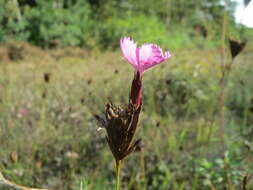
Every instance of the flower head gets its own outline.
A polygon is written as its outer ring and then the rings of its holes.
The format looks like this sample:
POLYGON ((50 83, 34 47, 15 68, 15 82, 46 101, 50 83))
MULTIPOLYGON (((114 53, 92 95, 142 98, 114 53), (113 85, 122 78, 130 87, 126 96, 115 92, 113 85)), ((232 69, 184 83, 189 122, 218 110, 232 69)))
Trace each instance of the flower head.
POLYGON ((146 43, 139 47, 137 47, 137 44, 132 40, 128 37, 121 38, 120 43, 120 44, 123 55, 134 68, 141 73, 142 73, 146 70, 166 60, 171 57, 171 55, 169 51, 163 53, 162 49, 158 46, 154 44, 146 43))
POLYGON ((104 129, 106 130, 107 134, 106 138, 110 148, 116 160, 117 161, 122 160, 128 155, 135 150, 135 148, 139 145, 140 141, 140 139, 136 140, 133 142, 134 135, 137 127, 139 115, 141 110, 141 105, 137 110, 131 103, 125 108, 121 108, 116 106, 111 103, 106 104, 106 108, 104 116, 94 115, 98 122, 100 126, 99 130, 104 129))

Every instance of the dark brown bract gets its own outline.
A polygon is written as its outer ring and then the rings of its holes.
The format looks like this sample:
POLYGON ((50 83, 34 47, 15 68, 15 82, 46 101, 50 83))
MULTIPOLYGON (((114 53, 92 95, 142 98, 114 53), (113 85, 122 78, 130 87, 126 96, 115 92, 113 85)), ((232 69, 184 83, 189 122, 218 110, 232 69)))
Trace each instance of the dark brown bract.
POLYGON ((122 160, 128 155, 135 150, 136 146, 140 143, 140 139, 136 140, 133 144, 132 141, 137 127, 139 115, 141 109, 140 105, 137 110, 132 103, 129 103, 128 107, 123 109, 112 104, 113 103, 109 103, 106 105, 105 116, 104 118, 103 118, 99 116, 95 116, 98 121, 99 121, 100 125, 106 129, 107 135, 107 141, 112 152, 116 160, 117 161, 122 160))
POLYGON ((229 44, 232 57, 233 60, 244 48, 246 44, 246 41, 242 41, 242 42, 230 39, 229 40, 229 44))

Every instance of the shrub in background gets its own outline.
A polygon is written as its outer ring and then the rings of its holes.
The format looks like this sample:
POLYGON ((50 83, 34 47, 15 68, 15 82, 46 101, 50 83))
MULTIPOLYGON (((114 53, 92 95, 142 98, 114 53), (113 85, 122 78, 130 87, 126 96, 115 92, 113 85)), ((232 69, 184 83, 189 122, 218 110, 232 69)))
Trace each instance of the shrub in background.
POLYGON ((27 23, 26 19, 22 17, 18 5, 16 1, 12 1, 0 0, 0 42, 3 42, 17 40, 22 40, 24 41, 28 39, 29 33, 26 29, 29 23, 27 23))
MULTIPOLYGON (((59 0, 55 1, 51 0, 46 1, 40 0, 0 0, 0 42, 4 42, 14 40, 20 40, 27 41, 42 47, 68 46, 91 47, 97 47, 114 49, 119 40, 120 36, 131 35, 141 43, 146 42, 160 43, 163 48, 167 48, 169 43, 171 49, 190 47, 217 47, 220 37, 220 32, 222 20, 224 12, 224 6, 219 4, 218 0, 204 1, 183 0, 179 2, 175 0, 168 1, 162 0, 154 4, 152 0, 141 0, 137 2, 130 0, 121 1, 111 0, 94 1, 88 0, 59 0), (205 28, 208 34, 207 39, 200 35, 196 35, 195 26, 199 26, 205 28)), ((233 3, 230 3, 227 12, 229 23, 231 33, 235 33, 238 29, 232 19, 233 3)))
POLYGON ((92 26, 94 22, 91 18, 91 11, 88 4, 80 1, 67 9, 60 6, 54 1, 38 1, 37 8, 32 8, 28 7, 25 11, 25 16, 30 24, 27 28, 30 31, 29 40, 30 41, 37 45, 45 47, 56 46, 60 45, 63 46, 83 46, 86 44, 86 40, 92 32, 92 26))
POLYGON ((161 44, 164 46, 168 42, 167 38, 168 34, 165 24, 155 16, 150 16, 140 15, 136 16, 128 15, 127 17, 123 18, 118 17, 113 17, 106 20, 105 22, 101 23, 100 36, 99 43, 100 43, 102 47, 108 47, 115 48, 121 36, 128 35, 133 37, 133 38, 138 40, 138 43, 147 42, 152 42, 161 44))

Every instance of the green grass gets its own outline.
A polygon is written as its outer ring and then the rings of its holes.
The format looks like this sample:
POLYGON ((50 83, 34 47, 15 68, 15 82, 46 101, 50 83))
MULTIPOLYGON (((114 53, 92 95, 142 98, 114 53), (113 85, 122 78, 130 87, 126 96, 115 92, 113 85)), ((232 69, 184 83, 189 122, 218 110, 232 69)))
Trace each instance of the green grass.
MULTIPOLYGON (((93 115, 103 112, 106 102, 111 101, 119 105, 127 105, 133 71, 132 67, 121 57, 120 52, 85 52, 77 54, 68 53, 64 50, 56 51, 41 52, 33 56, 27 56, 20 60, 14 61, 0 61, 0 168, 7 178, 24 185, 65 190, 79 190, 82 182, 82 190, 101 190, 114 189, 114 161, 105 140, 105 134, 95 131, 98 127, 93 115), (50 83, 46 83, 44 79, 44 73, 51 73, 50 83), (27 114, 22 115, 23 110, 27 110, 27 114)), ((251 163, 253 147, 252 137, 253 129, 252 97, 253 92, 252 83, 252 49, 246 48, 244 52, 237 57, 226 89, 225 104, 225 139, 226 149, 225 159, 220 143, 218 117, 213 120, 212 113, 216 110, 219 88, 218 83, 220 75, 220 58, 218 50, 202 50, 198 49, 188 50, 177 50, 172 53, 173 57, 167 62, 145 73, 144 80, 143 111, 141 115, 137 136, 142 138, 142 151, 138 151, 125 160, 122 172, 122 189, 133 189, 142 190, 146 188, 151 190, 210 189, 238 189, 242 183, 243 175, 252 174, 253 168, 251 163), (212 127, 211 140, 207 140, 212 127), (144 160, 145 168, 141 167, 144 160)), ((248 182, 249 189, 253 189, 253 182, 248 182)))

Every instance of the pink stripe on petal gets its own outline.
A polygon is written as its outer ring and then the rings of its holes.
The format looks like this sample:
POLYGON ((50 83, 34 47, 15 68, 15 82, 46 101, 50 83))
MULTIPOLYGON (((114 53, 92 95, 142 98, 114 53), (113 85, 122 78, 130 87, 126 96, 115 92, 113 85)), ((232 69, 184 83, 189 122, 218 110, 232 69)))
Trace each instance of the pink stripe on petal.
POLYGON ((141 46, 139 52, 139 62, 138 60, 139 67, 139 71, 142 72, 143 72, 151 67, 155 66, 155 65, 159 64, 167 59, 171 56, 169 52, 165 52, 165 54, 163 54, 162 50, 159 46, 152 44, 145 44, 141 46))
POLYGON ((134 68, 137 69, 138 67, 137 63, 136 52, 137 46, 135 42, 128 37, 123 37, 125 38, 121 38, 120 42, 121 50, 123 54, 123 55, 134 68))
POLYGON ((139 64, 139 59, 140 49, 138 46, 136 49, 136 55, 137 65, 136 70, 139 70, 139 65, 138 62, 139 64))

